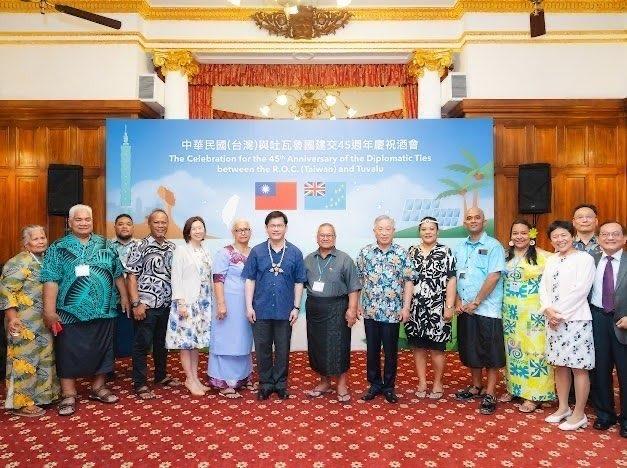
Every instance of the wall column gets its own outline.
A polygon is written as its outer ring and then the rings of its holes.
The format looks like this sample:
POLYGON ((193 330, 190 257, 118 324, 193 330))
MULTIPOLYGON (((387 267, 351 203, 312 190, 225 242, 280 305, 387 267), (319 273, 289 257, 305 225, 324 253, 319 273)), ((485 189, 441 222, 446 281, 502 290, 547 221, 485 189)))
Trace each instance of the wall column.
POLYGON ((452 63, 452 54, 450 50, 432 49, 420 49, 414 51, 408 66, 410 75, 417 78, 418 86, 418 118, 423 119, 428 118, 437 119, 441 118, 440 93, 440 79, 452 63))
POLYGON ((161 69, 161 72, 165 78, 165 119, 189 119, 189 94, 188 87, 189 79, 198 73, 199 68, 191 52, 187 50, 156 50, 153 56, 153 62, 155 66, 161 69))

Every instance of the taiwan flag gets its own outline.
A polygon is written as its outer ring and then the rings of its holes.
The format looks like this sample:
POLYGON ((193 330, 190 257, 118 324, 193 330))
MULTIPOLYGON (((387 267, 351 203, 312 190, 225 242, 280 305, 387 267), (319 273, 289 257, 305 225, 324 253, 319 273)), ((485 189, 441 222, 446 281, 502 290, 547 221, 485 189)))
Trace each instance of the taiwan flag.
POLYGON ((297 182, 255 182, 255 210, 295 210, 297 207, 297 182))

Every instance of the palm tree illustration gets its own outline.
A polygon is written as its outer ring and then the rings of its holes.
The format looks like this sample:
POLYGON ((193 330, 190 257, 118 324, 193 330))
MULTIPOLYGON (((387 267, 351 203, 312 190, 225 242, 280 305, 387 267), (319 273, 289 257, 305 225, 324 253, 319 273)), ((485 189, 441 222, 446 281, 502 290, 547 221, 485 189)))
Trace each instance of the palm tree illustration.
MULTIPOLYGON (((493 179, 493 161, 489 162, 483 165, 481 165, 475 156, 470 152, 466 150, 461 150, 462 154, 468 163, 468 165, 460 164, 452 164, 445 167, 445 168, 455 172, 461 173, 466 176, 465 180, 461 185, 465 187, 467 192, 473 191, 472 207, 478 207, 479 203, 479 190, 485 187, 488 181, 493 179)), ((466 212, 466 203, 464 198, 464 206, 466 212)), ((442 179, 441 181, 450 185, 442 179)))
POLYGON ((442 192, 437 195, 435 199, 436 200, 458 195, 462 197, 463 203, 463 214, 468 210, 467 203, 466 194, 474 188, 474 184, 471 184, 467 181, 461 184, 445 177, 444 179, 438 179, 444 184, 451 188, 450 189, 442 192))

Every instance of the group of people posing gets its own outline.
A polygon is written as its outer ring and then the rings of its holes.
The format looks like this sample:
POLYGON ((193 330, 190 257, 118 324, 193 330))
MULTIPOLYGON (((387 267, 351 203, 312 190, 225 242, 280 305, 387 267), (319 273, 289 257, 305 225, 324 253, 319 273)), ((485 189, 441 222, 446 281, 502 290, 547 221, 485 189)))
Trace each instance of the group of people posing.
POLYGON ((543 404, 558 399, 558 408, 545 419, 567 431, 588 425, 584 411, 592 379, 592 399, 598 414, 594 427, 603 431, 619 421, 620 435, 627 438, 627 256, 622 254, 626 239, 625 227, 614 221, 598 224, 594 205, 577 206, 572 221, 554 220, 547 233, 555 252, 551 254, 535 247, 537 232, 526 220, 514 220, 506 248, 485 232, 486 219, 480 208, 470 208, 463 217, 469 235, 452 250, 438 240, 438 220, 425 216, 418 225, 420 243, 407 249, 394 242, 395 221, 385 214, 374 219, 374 242, 359 250, 356 260, 336 248, 336 230, 329 222, 319 225, 316 235, 318 249, 306 256, 285 238, 289 221, 283 212, 273 211, 265 218, 266 241, 250 248, 251 226, 245 219, 232 222, 233 242, 212 255, 203 245, 207 227, 198 215, 187 220, 183 229, 184 245, 178 246, 166 239, 169 221, 166 212, 156 209, 148 217, 150 236, 134 240, 132 218, 124 213, 115 220, 116 238, 113 242, 93 233, 92 208, 78 204, 69 211, 69 234, 48 246, 44 227, 29 225, 23 231, 24 250, 6 263, 0 283, 0 310, 4 310, 8 340, 6 408, 21 416, 41 416, 44 407, 58 400, 59 415, 74 414, 77 403, 75 378, 93 377, 89 398, 106 404, 119 401, 105 383, 114 370, 114 330, 133 324, 132 357, 134 391, 141 400, 156 398, 147 377, 147 354, 152 350, 154 361, 153 385, 174 386, 181 384, 166 373, 168 350, 178 350, 187 389, 198 397, 215 387, 225 398, 240 398, 242 389, 256 391, 258 400, 289 398, 287 379, 292 328, 298 319, 304 289, 309 362, 320 381, 305 394, 314 399, 335 391, 338 403, 352 400, 346 375, 350 365, 351 327, 363 318, 366 337, 368 390, 360 397, 367 402, 381 395, 391 404, 399 401, 395 391, 399 331, 402 322, 414 355, 418 381, 415 397, 436 400, 444 397, 445 346, 451 338, 451 321, 457 316, 459 354, 462 364, 470 369, 471 385, 454 393, 458 400, 480 399, 479 412, 492 415, 499 401, 521 400, 520 412, 533 412, 543 404), (208 387, 198 375, 199 350, 208 348, 208 387), (615 413, 612 374, 616 366, 621 394, 621 414, 615 413), (505 368, 507 393, 497 397, 496 390, 501 368, 505 368), (434 379, 429 389, 427 378, 427 354, 430 353, 434 379), (254 382, 251 351, 254 342, 258 379, 254 382), (573 409, 568 405, 572 378, 576 401, 573 409))

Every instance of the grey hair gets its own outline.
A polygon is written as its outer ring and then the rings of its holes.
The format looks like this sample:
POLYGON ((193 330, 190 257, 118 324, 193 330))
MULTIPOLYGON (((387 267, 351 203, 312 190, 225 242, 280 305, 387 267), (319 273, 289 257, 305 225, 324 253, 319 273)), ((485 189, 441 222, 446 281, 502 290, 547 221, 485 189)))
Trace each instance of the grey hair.
POLYGON ((245 223, 250 229, 251 227, 250 223, 247 219, 241 218, 237 218, 233 220, 231 224, 231 232, 233 232, 238 224, 240 224, 245 223))
POLYGON ((160 208, 155 208, 149 213, 147 217, 147 221, 150 222, 154 214, 161 213, 165 215, 169 222, 169 218, 168 215, 164 209, 160 208))
POLYGON ((88 212, 90 217, 94 217, 93 216, 92 208, 90 206, 82 204, 78 204, 73 206, 69 209, 68 216, 69 219, 73 219, 75 215, 78 211, 84 210, 88 212))
POLYGON ((376 217, 374 221, 374 226, 376 226, 379 222, 384 221, 388 221, 393 225, 391 226, 395 228, 395 220, 391 216, 383 214, 376 217))
POLYGON ((321 224, 320 224, 318 228, 318 233, 320 229, 324 227, 330 227, 333 231, 333 235, 336 236, 336 231, 334 225, 330 223, 326 222, 321 224))
POLYGON ((30 240, 34 231, 41 230, 45 233, 45 229, 43 226, 35 224, 30 224, 22 228, 21 232, 21 236, 24 247, 30 240))

